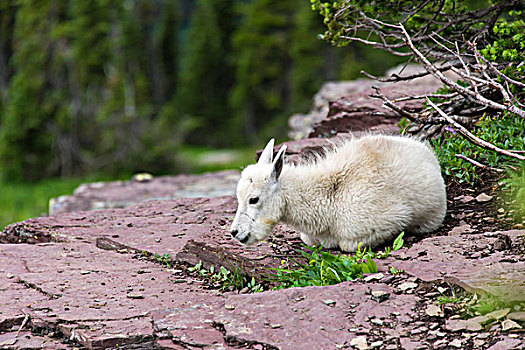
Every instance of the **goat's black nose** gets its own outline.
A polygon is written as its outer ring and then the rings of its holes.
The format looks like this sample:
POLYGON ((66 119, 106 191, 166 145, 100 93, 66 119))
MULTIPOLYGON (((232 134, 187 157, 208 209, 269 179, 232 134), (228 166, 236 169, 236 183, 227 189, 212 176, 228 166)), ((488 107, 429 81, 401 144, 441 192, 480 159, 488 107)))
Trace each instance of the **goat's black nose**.
POLYGON ((238 235, 238 230, 231 230, 230 232, 233 237, 236 237, 237 233, 238 235))

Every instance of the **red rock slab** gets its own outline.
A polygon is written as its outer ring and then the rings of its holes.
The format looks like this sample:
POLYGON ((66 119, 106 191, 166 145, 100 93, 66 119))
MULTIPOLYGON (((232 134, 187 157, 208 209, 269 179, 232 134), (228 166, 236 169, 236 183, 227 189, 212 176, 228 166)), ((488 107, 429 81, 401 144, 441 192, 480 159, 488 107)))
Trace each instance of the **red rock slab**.
MULTIPOLYGON (((359 93, 357 100, 355 95, 343 97, 338 100, 329 102, 329 108, 327 116, 321 121, 313 126, 313 131, 307 136, 312 137, 329 137, 341 132, 374 131, 390 134, 399 134, 399 128, 397 125, 400 119, 394 112, 388 110, 382 106, 382 101, 373 99, 368 95, 374 92, 371 89, 367 91, 359 93)), ((416 109, 421 109, 422 104, 418 104, 416 109)), ((392 94, 387 92, 387 96, 392 94)))
POLYGON ((215 197, 235 194, 235 187, 239 177, 239 173, 236 169, 196 175, 185 175, 153 177, 150 181, 124 181, 100 182, 84 184, 78 187, 71 196, 63 196, 50 200, 49 215, 78 211, 94 210, 114 208, 125 208, 148 200, 159 199, 193 198, 200 197, 215 197))
POLYGON ((162 344, 168 348, 182 346, 186 348, 220 348, 228 349, 232 348, 226 341, 222 331, 216 324, 214 318, 215 313, 224 307, 224 300, 218 300, 214 299, 198 303, 197 302, 185 305, 175 308, 171 308, 154 312, 151 315, 155 330, 155 337, 163 339, 162 344))
POLYGON ((511 338, 505 335, 503 335, 501 340, 497 341, 495 344, 488 348, 488 350, 502 350, 519 349, 523 349, 525 345, 525 342, 521 339, 511 338))
POLYGON ((525 260, 521 254, 515 253, 511 250, 502 250, 498 251, 493 248, 500 235, 507 235, 512 241, 511 246, 520 246, 525 233, 523 229, 493 233, 444 236, 427 238, 415 244, 411 248, 394 252, 385 260, 380 262, 381 266, 392 266, 424 281, 447 280, 473 292, 481 292, 489 294, 509 302, 525 302, 525 260))
MULTIPOLYGON (((0 256, 2 261, 10 261, 10 267, 5 270, 14 275, 18 285, 25 286, 27 293, 22 294, 18 303, 24 314, 28 314, 32 328, 60 331, 67 335, 73 340, 91 349, 101 349, 110 346, 136 344, 152 344, 153 330, 149 315, 152 311, 169 307, 176 307, 221 297, 212 292, 207 292, 184 283, 174 283, 175 276, 172 271, 157 264, 135 258, 130 254, 120 254, 116 252, 102 250, 92 244, 79 242, 38 245, 19 244, 11 245, 0 245, 0 256)), ((10 286, 2 293, 7 298, 20 294, 17 288, 10 286)))
POLYGON ((375 318, 383 320, 383 326, 392 330, 398 336, 404 329, 406 334, 410 325, 398 320, 414 313, 413 309, 420 298, 413 295, 395 295, 389 286, 381 283, 368 285, 356 283, 343 283, 335 286, 298 288, 245 295, 231 295, 221 304, 204 307, 200 305, 184 309, 172 309, 161 314, 157 312, 153 318, 156 330, 168 330, 174 339, 182 339, 189 344, 202 342, 201 330, 222 329, 225 337, 231 344, 250 345, 259 344, 272 349, 333 349, 344 345, 348 346, 351 339, 361 332, 369 333, 369 330, 378 325, 372 325, 371 320, 375 318), (391 293, 391 297, 380 303, 371 299, 370 289, 383 290, 391 293))
MULTIPOLYGON (((19 260, 11 255, 0 253, 0 333, 8 331, 13 328, 17 329, 21 326, 26 315, 24 308, 34 302, 41 302, 47 300, 48 297, 34 289, 29 288, 20 282, 17 276, 27 271, 23 260, 19 260)), ((13 249, 17 249, 16 245, 0 245, 1 252, 8 252, 13 249)))
MULTIPOLYGON (((95 242, 97 237, 103 237, 129 240, 134 239, 131 244, 139 242, 138 235, 145 245, 150 245, 154 242, 156 246, 167 246, 156 240, 171 237, 184 237, 191 239, 192 225, 204 226, 207 230, 211 228, 221 228, 221 232, 227 237, 227 220, 232 219, 235 214, 235 205, 233 197, 221 197, 217 198, 187 199, 145 202, 126 209, 113 209, 96 211, 68 213, 59 215, 29 219, 25 221, 7 226, 0 237, 2 243, 24 243, 82 241, 95 242)), ((176 246, 181 244, 172 244, 176 246)))
POLYGON ((492 295, 505 302, 512 303, 521 303, 525 302, 525 261, 511 263, 503 263, 497 262, 473 273, 469 273, 469 271, 464 271, 456 274, 447 279, 449 281, 473 293, 482 293, 492 295))
POLYGON ((35 335, 27 331, 23 331, 17 334, 17 331, 0 334, 0 349, 8 349, 17 350, 22 349, 26 350, 41 349, 74 349, 77 348, 69 344, 65 344, 61 342, 57 339, 50 338, 48 337, 35 335))
POLYGON ((91 349, 125 348, 130 347, 135 344, 140 344, 140 348, 147 349, 155 348, 155 341, 151 324, 151 319, 147 317, 115 320, 106 320, 90 322, 68 323, 60 323, 58 327, 66 338, 77 342, 91 349))
MULTIPOLYGON (((208 268, 211 265, 228 267, 232 264, 242 266, 248 275, 258 277, 267 272, 266 267, 278 265, 282 257, 270 243, 264 242, 248 247, 243 246, 231 237, 228 230, 235 213, 237 203, 234 197, 227 197, 149 201, 124 209, 117 209, 69 213, 54 216, 31 219, 8 226, 0 237, 0 242, 87 242, 102 245, 107 249, 126 250, 137 252, 145 251, 154 254, 168 254, 173 258, 194 265, 202 260, 208 268)), ((279 225, 276 231, 277 236, 282 236, 278 248, 279 252, 292 251, 289 241, 298 241, 297 235, 291 235, 289 231, 279 225)))

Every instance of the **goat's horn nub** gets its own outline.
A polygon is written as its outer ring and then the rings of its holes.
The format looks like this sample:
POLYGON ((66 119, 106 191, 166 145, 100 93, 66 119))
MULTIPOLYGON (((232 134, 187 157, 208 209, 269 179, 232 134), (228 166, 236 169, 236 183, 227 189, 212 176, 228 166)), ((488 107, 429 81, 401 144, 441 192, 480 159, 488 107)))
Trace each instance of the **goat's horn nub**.
POLYGON ((259 159, 258 163, 261 164, 270 164, 272 163, 273 155, 273 151, 275 140, 272 138, 268 143, 262 153, 259 159))

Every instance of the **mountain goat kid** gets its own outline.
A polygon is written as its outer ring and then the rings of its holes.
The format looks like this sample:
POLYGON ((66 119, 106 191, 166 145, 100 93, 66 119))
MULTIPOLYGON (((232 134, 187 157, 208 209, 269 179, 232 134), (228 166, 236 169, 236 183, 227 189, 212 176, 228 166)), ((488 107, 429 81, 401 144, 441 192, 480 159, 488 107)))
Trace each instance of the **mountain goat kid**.
POLYGON ((289 224, 301 232, 301 238, 308 246, 318 242, 328 247, 337 247, 346 252, 355 251, 360 243, 373 247, 388 241, 403 230, 417 234, 434 231, 442 224, 446 211, 446 191, 439 164, 432 150, 424 143, 407 137, 378 135, 369 135, 361 138, 353 138, 339 145, 333 150, 304 165, 283 164, 286 145, 282 146, 273 160, 274 139, 270 140, 257 163, 244 168, 237 186, 238 208, 230 232, 240 242, 247 245, 266 239, 279 221, 289 224))

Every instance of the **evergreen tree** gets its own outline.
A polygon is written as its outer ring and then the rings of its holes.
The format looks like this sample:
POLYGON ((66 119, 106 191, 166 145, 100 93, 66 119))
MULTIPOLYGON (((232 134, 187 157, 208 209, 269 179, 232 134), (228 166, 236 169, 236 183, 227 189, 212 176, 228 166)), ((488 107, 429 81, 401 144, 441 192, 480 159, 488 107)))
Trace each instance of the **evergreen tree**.
MULTIPOLYGON (((163 107, 173 94, 177 79, 178 11, 177 3, 172 0, 152 2, 145 0, 72 0, 67 2, 52 0, 24 0, 17 3, 13 40, 15 50, 11 61, 14 69, 0 123, 0 174, 7 179, 34 179, 47 176, 66 175, 100 171, 111 174, 141 170, 166 170, 173 166, 173 137, 168 130, 185 129, 174 123, 167 124, 162 116, 163 107)), ((13 7, 0 7, 0 15, 4 18, 13 7)), ((2 28, 0 39, 10 30, 2 28)))
POLYGON ((282 125, 290 110, 290 82, 291 62, 289 52, 289 46, 291 42, 290 32, 293 25, 293 14, 296 9, 296 3, 292 1, 266 0, 255 0, 250 3, 241 4, 240 12, 244 16, 239 28, 234 35, 233 44, 235 56, 236 81, 232 92, 231 103, 234 110, 237 126, 248 140, 260 134, 264 125, 282 125))
POLYGON ((151 52, 153 57, 158 59, 153 60, 151 79, 153 88, 154 100, 158 103, 163 104, 170 101, 176 90, 178 78, 179 46, 180 10, 178 1, 174 0, 165 0, 158 7, 156 11, 156 17, 152 30, 150 43, 152 43, 151 52))
POLYGON ((104 87, 106 83, 106 70, 111 61, 110 37, 115 16, 115 10, 119 5, 119 0, 71 0, 68 7, 68 16, 62 20, 55 34, 54 38, 65 54, 65 59, 61 63, 66 74, 61 78, 68 89, 70 102, 65 100, 62 104, 71 103, 63 113, 57 116, 54 126, 55 143, 60 147, 56 153, 60 163, 60 175, 69 176, 79 172, 75 169, 92 170, 91 160, 97 152, 98 138, 100 131, 100 126, 95 119, 97 111, 105 95, 104 87))
POLYGON ((12 45, 14 30, 14 22, 17 8, 14 0, 5 0, 0 3, 0 114, 7 99, 8 84, 13 73, 12 68, 9 63, 13 53, 13 45, 12 45))
POLYGON ((179 85, 177 92, 176 103, 177 113, 197 119, 199 126, 190 141, 197 143, 223 145, 231 143, 230 130, 230 115, 227 102, 228 94, 233 83, 234 76, 230 61, 231 37, 235 24, 234 1, 199 0, 196 4, 189 27, 185 53, 181 59, 181 69, 179 85), (203 138, 203 133, 209 136, 203 138))
POLYGON ((301 112, 305 112, 310 108, 313 96, 320 88, 323 82, 335 79, 335 73, 332 68, 332 65, 327 64, 330 57, 333 57, 336 53, 333 48, 325 42, 318 39, 318 34, 324 32, 324 26, 321 18, 317 13, 313 12, 304 0, 296 1, 297 10, 294 19, 294 27, 291 34, 290 53, 292 64, 291 80, 292 88, 292 99, 291 103, 292 107, 292 113, 301 112))
POLYGON ((65 100, 64 91, 56 80, 62 73, 55 63, 62 54, 51 38, 60 18, 66 12, 61 3, 51 0, 25 0, 19 2, 14 31, 14 41, 16 48, 12 59, 17 69, 9 85, 8 99, 3 113, 0 132, 0 167, 1 177, 12 181, 24 178, 31 179, 54 174, 56 165, 52 150, 53 144, 53 127, 55 115, 62 113, 63 109, 60 105, 65 100))
POLYGON ((130 3, 124 2, 117 15, 110 43, 111 56, 106 85, 107 96, 97 113, 97 120, 101 128, 97 145, 97 160, 92 163, 104 166, 116 162, 119 166, 118 171, 130 172, 143 171, 158 172, 173 168, 173 141, 169 131, 178 128, 174 124, 166 125, 160 116, 170 93, 167 88, 173 88, 176 77, 174 70, 177 50, 163 46, 177 43, 177 15, 175 6, 166 4, 168 13, 160 12, 158 3, 153 3, 147 0, 138 0, 130 3))

